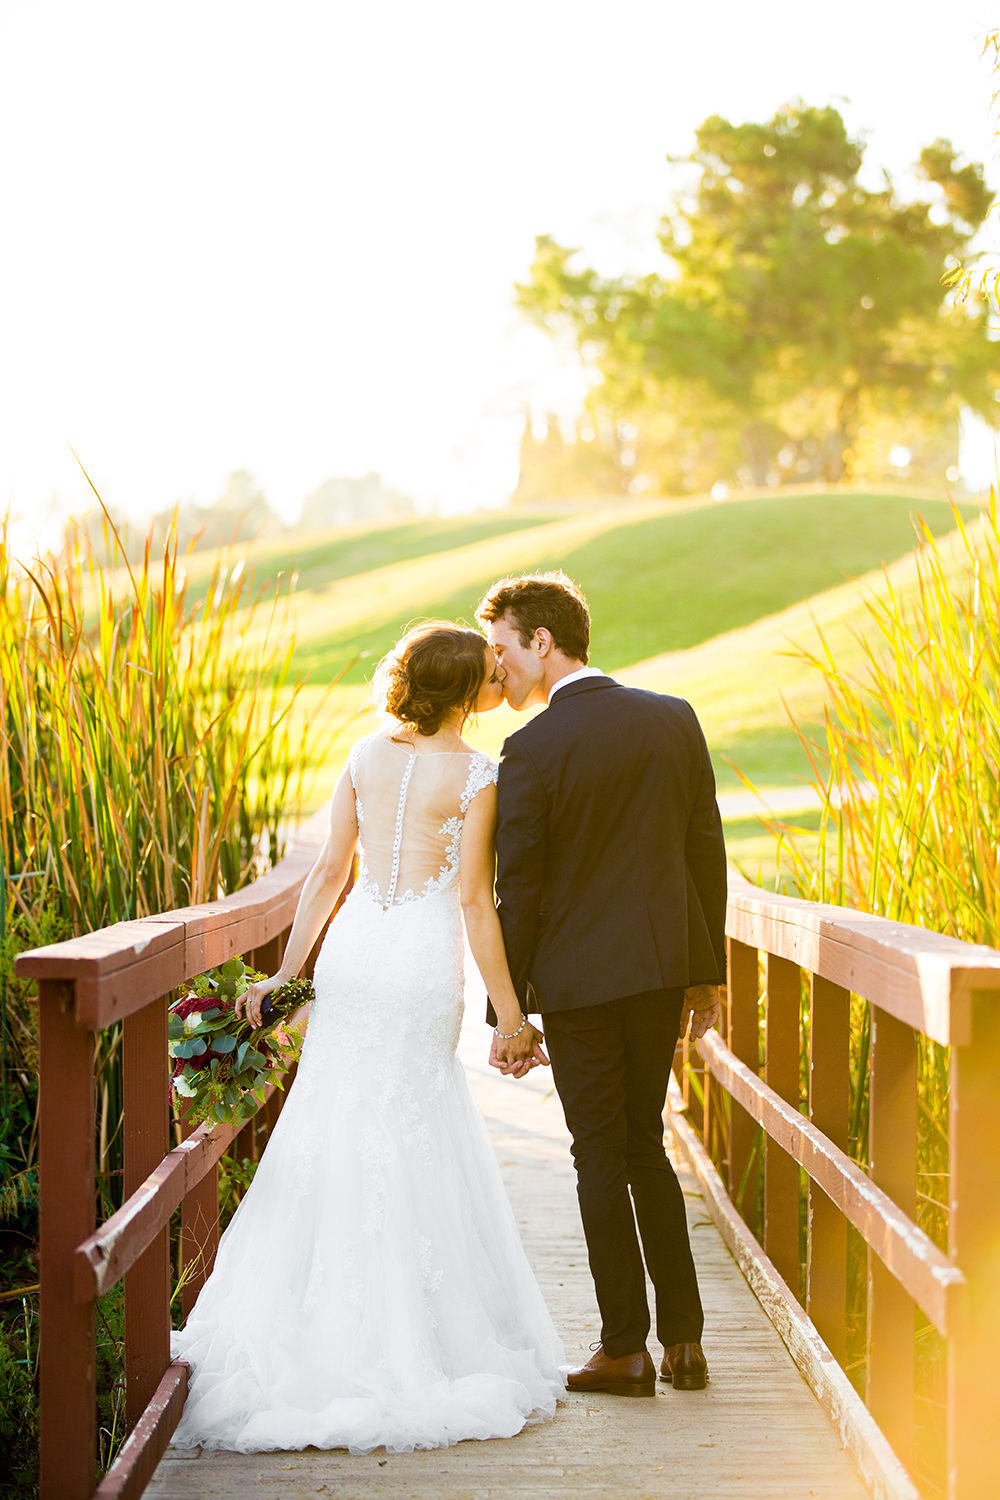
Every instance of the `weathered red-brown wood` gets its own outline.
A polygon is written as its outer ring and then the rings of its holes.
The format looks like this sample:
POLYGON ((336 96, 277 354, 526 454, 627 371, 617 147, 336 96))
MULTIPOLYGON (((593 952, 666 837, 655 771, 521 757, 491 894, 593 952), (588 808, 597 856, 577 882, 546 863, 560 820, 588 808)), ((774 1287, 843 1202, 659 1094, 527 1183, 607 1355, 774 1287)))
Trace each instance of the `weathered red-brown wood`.
MULTIPOLYGON (((256 1162, 266 1143, 269 1126, 270 1101, 254 1115, 240 1135, 240 1151, 248 1160, 256 1162)), ((257 947, 250 956, 251 966, 269 976, 278 972, 291 929, 289 925, 277 933, 265 943, 257 947)))
POLYGON ((249 966, 270 976, 276 974, 280 966, 287 940, 287 931, 283 930, 267 941, 257 946, 249 955, 249 966))
MULTIPOLYGON (((239 1143, 239 1155, 256 1162, 266 1145, 267 1137, 280 1109, 280 1099, 269 1097, 251 1120, 241 1135, 239 1143)), ((280 967, 290 931, 290 925, 256 948, 250 955, 251 966, 269 976, 276 974, 280 967)))
MULTIPOLYGON (((831 1361, 828 1351, 794 1295, 765 1256, 757 1239, 738 1215, 711 1160, 680 1112, 669 1115, 676 1143, 692 1167, 702 1189, 707 1208, 749 1284, 838 1433, 841 1441, 856 1461, 862 1480, 877 1500, 921 1500, 918 1493, 842 1369, 831 1361)), ((805 1492, 790 1475, 787 1486, 781 1486, 780 1495, 797 1498, 805 1492)), ((714 1493, 710 1484, 701 1491, 707 1496, 714 1493)), ((780 1427, 781 1414, 772 1419, 780 1427)), ((752 1489, 752 1480, 747 1470, 747 1482, 752 1489)))
MULTIPOLYGON (((798 1162, 818 1186, 810 1189, 808 1301, 814 1317, 834 1349, 842 1326, 844 1214, 870 1245, 870 1372, 872 1406, 900 1453, 907 1454, 913 1382, 900 1367, 912 1359, 913 1297, 949 1340, 950 1500, 980 1500, 998 1468, 992 1368, 1000 1338, 999 1239, 994 1183, 1000 1178, 1000 1114, 995 1105, 1000 1058, 1000 954, 874 917, 769 895, 734 879, 729 910, 730 982, 726 1022, 731 1049, 711 1034, 690 1051, 711 1099, 705 1133, 714 1139, 723 1088, 733 1099, 728 1171, 731 1190, 737 1191, 761 1120, 768 1133, 766 1246, 782 1277, 798 1287, 798 1162), (912 1023, 952 1046, 952 1260, 942 1254, 913 1223, 915 1108, 912 1023), (845 1156, 847 989, 872 997, 877 1007, 872 1066, 871 1179, 845 1156), (813 972, 809 1121, 798 1109, 799 963, 813 972), (759 1079, 757 948, 769 953, 765 1078, 759 1079)), ((159 1110, 135 1097, 137 1056, 166 1074, 161 995, 169 985, 239 950, 270 972, 279 963, 301 885, 316 855, 307 838, 278 870, 227 901, 127 924, 23 957, 17 968, 40 977, 42 1061, 42 1499, 92 1495, 95 1457, 93 1299, 128 1269, 126 1334, 131 1416, 158 1363, 163 1370, 169 1318, 159 1256, 172 1209, 192 1184, 183 1206, 182 1256, 200 1263, 183 1296, 188 1310, 211 1266, 217 1242, 217 1160, 236 1132, 224 1126, 191 1138, 161 1160, 154 1147, 159 1110), (108 1224, 93 1230, 93 1028, 124 1016, 126 1021, 127 1202, 108 1224), (162 1317, 143 1324, 154 1282, 161 1289, 162 1317), (59 980, 71 977, 76 987, 61 994, 59 980)), ((101 1496, 137 1496, 175 1424, 183 1398, 183 1368, 170 1365, 145 1408, 101 1496)), ((274 1123, 283 1094, 262 1115, 262 1128, 274 1123)), ((322 934, 302 969, 311 975, 322 934)), ((313 820, 319 841, 325 831, 325 813, 313 820)))
POLYGON ((996 1364, 1000 1340, 1000 1214, 997 1203, 1000 1166, 1000 997, 996 992, 974 995, 970 1045, 953 1049, 950 1061, 950 1249, 966 1275, 967 1287, 948 1350, 948 1500, 977 1500, 996 1491, 1000 1462, 1000 1445, 998 1441, 996 1364))
MULTIPOLYGON (((759 988, 759 960, 757 951, 731 937, 727 939, 728 957, 728 999, 727 1014, 729 1047, 736 1057, 756 1074, 760 1068, 759 988)), ((757 1189, 757 1168, 751 1165, 757 1131, 756 1121, 736 1102, 731 1105, 728 1174, 729 1192, 744 1218, 752 1219, 757 1189)))
MULTIPOLYGON (((183 1316, 187 1317, 213 1267, 219 1239, 219 1168, 217 1157, 194 1187, 189 1190, 182 1203, 180 1241, 181 1304, 183 1316)), ((194 1133, 194 1128, 185 1117, 180 1125, 185 1139, 194 1133)))
POLYGON ((160 1381, 148 1405, 140 1415, 134 1428, 113 1465, 99 1485, 93 1500, 138 1500, 152 1476, 180 1419, 187 1391, 188 1366, 180 1361, 170 1364, 160 1381))
MULTIPOLYGON (((848 1153, 850 1009, 850 992, 814 974, 810 981, 809 1119, 838 1150, 848 1153)), ((841 1365, 846 1361, 847 1221, 829 1196, 810 1178, 808 1202, 807 1312, 824 1340, 841 1365)))
POLYGON ((879 1004, 882 1009, 946 1046, 968 1044, 973 990, 1000 988, 1000 952, 876 915, 767 892, 730 873, 726 932, 747 944, 775 954, 879 1004))
POLYGON ((40 1189, 40 1500, 90 1500, 96 1482, 96 1338, 94 1301, 76 1302, 69 1270, 76 1245, 94 1230, 95 1116, 94 1037, 76 1022, 71 984, 43 979, 38 985, 40 1074, 39 1121, 40 1189))
MULTIPOLYGON (((241 1128, 237 1125, 202 1125, 177 1146, 173 1148, 115 1214, 77 1247, 74 1258, 74 1286, 77 1300, 103 1295, 120 1279, 164 1227, 169 1225, 172 1213, 188 1193, 214 1168, 241 1128)), ((268 1096, 275 1086, 267 1085, 268 1096)))
MULTIPOLYGON (((917 1042, 912 1028, 872 1006, 871 1018, 869 1146, 871 1178, 911 1220, 916 1210, 917 1085, 917 1042)), ((915 1326, 913 1302, 904 1287, 887 1269, 870 1248, 868 1254, 867 1404, 904 1465, 912 1464, 914 1437, 915 1326)))
POLYGON ((684 1062, 684 1095, 688 1117, 694 1130, 702 1136, 705 1124, 704 1065, 696 1049, 692 1047, 686 1034, 682 1041, 682 1047, 684 1062))
POLYGON ((953 1305, 961 1295, 963 1280, 961 1271, 862 1169, 824 1137, 793 1105, 785 1102, 735 1058, 711 1032, 698 1043, 714 1077, 761 1122, 768 1136, 790 1154, 821 1187, 908 1291, 943 1335, 951 1325, 953 1305))
POLYGON ((116 926, 19 955, 16 972, 29 977, 72 979, 76 985, 78 1018, 95 1031, 124 1018, 191 976, 234 955, 252 950, 290 927, 301 889, 325 838, 328 814, 325 810, 315 815, 298 833, 293 851, 275 868, 248 887, 218 901, 116 926))
MULTIPOLYGON (((799 1041, 801 981, 798 966, 768 953, 766 964, 765 1025, 765 1082, 779 1096, 797 1107, 799 1096, 799 1041)), ((797 1295, 799 1287, 799 1165, 770 1137, 765 1146, 764 1215, 764 1249, 780 1274, 797 1295)))
MULTIPOLYGON (((169 1073, 167 1043, 167 995, 125 1018, 123 1033, 123 1109, 127 1127, 124 1133, 124 1193, 131 1196, 161 1163, 167 1150, 169 1073)), ((169 1362, 169 1321, 163 1316, 170 1298, 170 1262, 169 1225, 164 1225, 125 1275, 125 1345, 126 1419, 130 1427, 137 1421, 154 1394, 169 1362)))

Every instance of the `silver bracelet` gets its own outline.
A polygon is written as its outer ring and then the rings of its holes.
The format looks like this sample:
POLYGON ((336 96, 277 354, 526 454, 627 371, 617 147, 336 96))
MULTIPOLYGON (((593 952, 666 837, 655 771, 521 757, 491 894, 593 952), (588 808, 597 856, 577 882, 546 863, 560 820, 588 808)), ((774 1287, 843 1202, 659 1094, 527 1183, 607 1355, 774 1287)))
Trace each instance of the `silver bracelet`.
POLYGON ((521 1024, 514 1033, 504 1034, 500 1033, 496 1027, 494 1028, 496 1037, 503 1040, 512 1039, 520 1034, 527 1023, 528 1017, 524 1014, 521 1024))

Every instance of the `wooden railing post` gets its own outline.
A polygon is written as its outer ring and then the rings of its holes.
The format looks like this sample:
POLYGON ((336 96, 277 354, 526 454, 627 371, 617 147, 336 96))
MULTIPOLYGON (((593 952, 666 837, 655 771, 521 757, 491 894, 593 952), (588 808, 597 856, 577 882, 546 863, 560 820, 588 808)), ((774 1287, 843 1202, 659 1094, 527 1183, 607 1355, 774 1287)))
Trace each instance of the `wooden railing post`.
MULTIPOLYGON (((168 1147, 169 1103, 168 1099, 167 996, 124 1018, 124 1192, 128 1198, 160 1163, 168 1147)), ((125 1343, 126 1419, 131 1428, 149 1403, 169 1362, 170 1244, 167 1226, 125 1275, 125 1343)))
MULTIPOLYGON (((728 944, 728 1003, 727 1007, 728 1045, 735 1055, 756 1073, 760 1070, 759 1009, 759 963, 757 950, 729 937, 728 944)), ((757 1172, 750 1166, 758 1126, 741 1106, 734 1101, 731 1105, 729 1147, 728 1180, 729 1193, 744 1219, 752 1222, 756 1194, 757 1172)))
POLYGON ((38 980, 40 1073, 39 1124, 40 1172, 40 1274, 42 1289, 40 1325, 40 1500, 89 1500, 95 1488, 97 1465, 96 1358, 95 1301, 76 1301, 71 1270, 75 1248, 95 1229, 95 1117, 94 1034, 76 1024, 73 985, 62 980, 38 980))
MULTIPOLYGON (((917 1083, 917 1047, 913 1028, 871 1005, 870 1113, 869 1118, 870 1176, 912 1220, 916 1215, 917 1083)), ((870 1248, 868 1252, 867 1405, 903 1464, 911 1467, 914 1441, 915 1320, 913 1300, 870 1248)))
MULTIPOLYGON (((849 1099, 850 991, 814 974, 810 976, 809 1118, 835 1146, 848 1153, 849 1099)), ((847 1264, 847 1224, 844 1216, 825 1193, 810 1179, 808 1197, 807 1312, 839 1364, 846 1364, 847 1264)))
MULTIPOLYGON (((326 835, 326 810, 310 820, 293 850, 266 879, 266 888, 238 891, 218 902, 138 920, 18 954, 17 973, 38 983, 40 1090, 39 1100, 41 1340, 40 1363, 40 1494, 43 1500, 92 1500, 97 1485, 96 1298, 125 1278, 127 1424, 140 1419, 100 1493, 137 1496, 166 1444, 184 1403, 184 1367, 169 1367, 169 1219, 172 1206, 182 1203, 181 1264, 195 1269, 183 1296, 188 1311, 213 1264, 218 1238, 218 1169, 209 1168, 186 1193, 186 1159, 168 1161, 167 1049, 164 991, 199 969, 246 949, 266 949, 277 925, 289 929, 301 888, 326 835), (95 1034, 118 1021, 124 1022, 125 1206, 97 1233, 95 1190, 95 1034), (140 1184, 157 1171, 157 1188, 145 1195, 140 1184)), ((305 965, 310 974, 318 945, 305 965)))
POLYGON ((1000 1337, 1000 1125, 1000 994, 973 993, 970 1045, 952 1047, 950 1094, 950 1252, 965 1274, 966 1286, 948 1349, 948 1500, 977 1500, 996 1491, 1000 1459, 996 1402, 996 1364, 1000 1337))
MULTIPOLYGON (((219 1240, 219 1170, 217 1162, 186 1195, 181 1208, 180 1257, 180 1274, 183 1279, 181 1290, 181 1309, 185 1319, 191 1311, 200 1291, 212 1270, 219 1240)), ((185 1117, 181 1117, 181 1138, 186 1139, 198 1127, 185 1117)))
MULTIPOLYGON (((784 1099, 797 1107, 799 1100, 799 1069, 801 980, 799 967, 789 960, 768 953, 766 967, 765 1034, 765 1082, 784 1099)), ((765 1149, 764 1224, 764 1249, 795 1296, 799 1295, 799 1170, 797 1163, 774 1141, 768 1138, 765 1149)))
POLYGON ((287 939, 289 929, 259 946, 250 953, 248 958, 249 966, 270 976, 276 973, 280 965, 287 939))

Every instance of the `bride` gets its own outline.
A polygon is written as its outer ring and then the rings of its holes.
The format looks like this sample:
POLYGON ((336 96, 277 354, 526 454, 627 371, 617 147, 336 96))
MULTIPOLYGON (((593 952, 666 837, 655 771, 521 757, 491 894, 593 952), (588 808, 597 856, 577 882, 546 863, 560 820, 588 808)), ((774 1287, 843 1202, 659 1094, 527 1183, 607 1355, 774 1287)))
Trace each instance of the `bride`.
POLYGON ((221 1239, 215 1265, 182 1331, 172 1336, 172 1355, 190 1364, 189 1394, 173 1445, 249 1452, 307 1447, 402 1451, 516 1434, 526 1422, 552 1416, 563 1387, 562 1348, 521 1245, 493 1152, 455 1052, 463 1011, 463 911, 469 944, 497 1012, 497 1054, 520 1074, 545 1059, 538 1034, 522 1015, 508 972, 493 896, 496 765, 460 739, 468 715, 499 706, 503 673, 480 634, 436 621, 410 632, 379 665, 374 686, 388 724, 355 744, 332 797, 328 838, 303 888, 279 973, 250 987, 239 1002, 256 1024, 265 995, 297 974, 335 906, 360 843, 360 876, 324 939, 314 972, 315 998, 297 1075, 248 1191, 221 1239))

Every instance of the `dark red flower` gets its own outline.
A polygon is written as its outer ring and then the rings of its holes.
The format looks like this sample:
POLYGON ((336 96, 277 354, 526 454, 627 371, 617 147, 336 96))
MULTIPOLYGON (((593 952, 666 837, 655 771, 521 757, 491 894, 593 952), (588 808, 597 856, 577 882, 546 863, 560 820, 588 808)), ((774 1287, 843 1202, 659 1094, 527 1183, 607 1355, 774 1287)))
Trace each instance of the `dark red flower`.
POLYGON ((172 1013, 181 1018, 185 1018, 190 1015, 212 1009, 230 1009, 234 1003, 231 997, 211 995, 204 996, 190 995, 172 1007, 172 1013))

